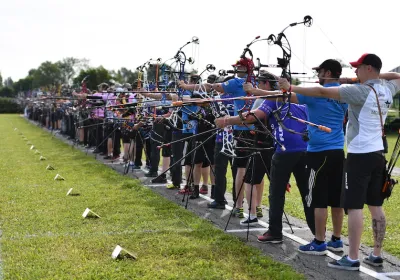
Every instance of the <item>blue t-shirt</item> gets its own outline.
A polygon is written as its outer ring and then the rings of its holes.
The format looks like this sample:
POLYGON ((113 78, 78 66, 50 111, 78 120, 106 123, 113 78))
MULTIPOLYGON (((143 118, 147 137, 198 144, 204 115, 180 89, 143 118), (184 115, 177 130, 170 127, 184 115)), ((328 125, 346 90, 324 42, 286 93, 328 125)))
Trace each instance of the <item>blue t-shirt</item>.
MULTIPOLYGON (((320 97, 310 97, 295 93, 296 94, 299 104, 303 104, 307 105, 308 113, 308 121, 331 128, 332 132, 330 133, 324 132, 313 126, 308 126, 309 136, 307 151, 311 152, 315 152, 338 149, 343 149, 344 143, 343 122, 348 105, 339 101, 333 99, 320 97)), ((323 86, 326 87, 331 87, 338 86, 341 84, 335 83, 330 83, 323 86)))
MULTIPOLYGON (((232 97, 240 97, 247 96, 247 94, 243 89, 243 84, 247 81, 243 78, 235 78, 222 83, 222 86, 225 93, 228 93, 232 95, 232 97)), ((233 101, 234 105, 234 115, 237 116, 238 114, 238 110, 242 109, 244 106, 244 112, 248 111, 252 106, 252 102, 250 101, 239 100, 235 100, 233 101)), ((250 129, 244 126, 233 125, 234 130, 248 130, 250 129)), ((253 130, 254 126, 248 126, 253 130)))
MULTIPOLYGON (((195 118, 195 120, 189 120, 189 116, 191 115, 195 116, 199 109, 199 107, 194 105, 187 105, 182 107, 181 112, 182 110, 183 129, 182 133, 188 133, 193 134, 197 133, 197 130, 198 122, 195 118), (185 122, 189 121, 188 122, 188 123, 185 122)), ((191 92, 186 90, 183 93, 184 96, 191 96, 192 94, 191 92)))
MULTIPOLYGON (((264 112, 269 119, 272 130, 275 137, 286 149, 284 152, 281 148, 277 143, 275 143, 276 151, 274 151, 278 153, 287 152, 295 152, 306 151, 307 143, 303 139, 301 135, 292 133, 288 131, 283 129, 271 113, 281 106, 281 103, 279 102, 269 100, 265 100, 258 109, 264 112)), ((285 118, 283 121, 283 125, 287 128, 299 132, 303 132, 307 129, 306 125, 300 122, 290 118, 285 118)), ((306 106, 291 103, 290 108, 290 113, 295 117, 302 119, 307 119, 307 110, 306 106)), ((288 105, 284 105, 286 106, 281 110, 280 117, 281 118, 286 115, 288 105)))

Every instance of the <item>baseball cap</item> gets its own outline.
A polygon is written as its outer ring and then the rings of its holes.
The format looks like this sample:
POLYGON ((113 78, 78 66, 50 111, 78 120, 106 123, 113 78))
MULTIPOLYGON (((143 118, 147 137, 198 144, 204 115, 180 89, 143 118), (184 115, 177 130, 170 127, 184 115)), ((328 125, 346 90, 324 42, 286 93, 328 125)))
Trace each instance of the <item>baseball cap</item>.
POLYGON ((233 67, 246 66, 247 66, 248 62, 249 59, 247 58, 241 58, 241 59, 236 62, 236 63, 232 65, 233 67))
POLYGON ((212 74, 208 76, 207 79, 207 83, 215 83, 216 79, 217 81, 217 76, 214 74, 212 74))
POLYGON ((342 73, 342 67, 340 63, 336 60, 332 59, 327 59, 329 60, 326 60, 321 64, 317 67, 313 67, 312 69, 318 71, 321 69, 327 70, 331 71, 333 75, 340 76, 342 73))
POLYGON ((276 81, 278 78, 272 74, 267 72, 264 72, 260 73, 259 77, 257 77, 257 80, 260 81, 276 81))
POLYGON ((374 54, 364 53, 357 61, 353 62, 350 62, 351 66, 356 67, 357 67, 362 64, 369 65, 379 70, 382 68, 382 62, 380 58, 376 55, 374 54))

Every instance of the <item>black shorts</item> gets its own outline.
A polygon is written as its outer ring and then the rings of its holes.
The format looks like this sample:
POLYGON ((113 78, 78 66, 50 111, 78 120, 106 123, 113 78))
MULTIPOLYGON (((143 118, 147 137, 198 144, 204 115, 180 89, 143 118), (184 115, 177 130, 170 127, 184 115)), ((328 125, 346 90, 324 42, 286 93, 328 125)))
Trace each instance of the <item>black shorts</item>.
POLYGON ((346 209, 363 209, 365 203, 366 204, 372 206, 382 206, 384 200, 381 191, 383 184, 383 177, 385 165, 385 159, 382 153, 372 152, 373 153, 356 154, 350 153, 347 155, 347 159, 345 163, 345 173, 343 187, 342 207, 346 209))
MULTIPOLYGON (((199 164, 204 162, 205 156, 204 149, 201 147, 199 147, 196 151, 190 154, 189 156, 185 157, 184 164, 185 165, 191 165, 193 156, 194 154, 194 164, 199 164)), ((187 154, 193 151, 193 150, 196 146, 196 139, 195 137, 188 140, 188 144, 186 150, 186 154, 187 154)))
MULTIPOLYGON (((254 145, 254 136, 248 130, 242 131, 235 130, 234 135, 236 143, 236 147, 249 147, 253 145, 254 145)), ((235 151, 237 158, 234 158, 233 162, 233 166, 237 168, 246 168, 249 159, 250 151, 247 150, 243 150, 235 148, 235 151)))
POLYGON ((251 160, 249 167, 246 171, 246 174, 244 182, 253 185, 260 184, 266 174, 269 179, 269 173, 270 175, 272 157, 274 153, 274 149, 270 147, 270 149, 260 151, 260 154, 256 154, 254 158, 254 166, 253 164, 253 160, 251 160), (253 165, 254 167, 254 172, 253 169, 253 165))
MULTIPOLYGON (((164 144, 169 143, 172 141, 172 130, 171 128, 167 129, 166 126, 164 130, 164 135, 163 135, 164 140, 163 142, 164 144)), ((171 149, 171 145, 162 148, 162 157, 171 157, 172 154, 171 149)))
POLYGON ((128 144, 131 143, 131 140, 135 140, 137 134, 137 130, 127 131, 129 130, 121 130, 122 138, 124 144, 128 144))
POLYGON ((105 137, 109 138, 113 138, 114 137, 115 127, 113 123, 106 123, 105 130, 105 137))
POLYGON ((205 157, 203 163, 202 168, 205 168, 211 165, 214 165, 214 153, 216 137, 213 137, 207 141, 204 146, 205 150, 205 157))
POLYGON ((326 150, 328 151, 314 152, 307 152, 307 156, 306 161, 307 161, 308 183, 309 193, 306 199, 309 204, 311 201, 311 207, 316 208, 327 208, 328 206, 335 207, 340 207, 343 174, 344 154, 344 150, 326 150))

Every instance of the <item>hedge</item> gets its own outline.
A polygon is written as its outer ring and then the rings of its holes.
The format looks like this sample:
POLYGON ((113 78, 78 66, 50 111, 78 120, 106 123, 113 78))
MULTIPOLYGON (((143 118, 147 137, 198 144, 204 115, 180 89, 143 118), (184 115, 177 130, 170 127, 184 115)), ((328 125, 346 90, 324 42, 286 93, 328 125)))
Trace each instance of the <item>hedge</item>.
POLYGON ((15 99, 11 98, 4 97, 0 97, 0 114, 3 113, 21 113, 23 112, 23 108, 18 104, 16 103, 15 99))

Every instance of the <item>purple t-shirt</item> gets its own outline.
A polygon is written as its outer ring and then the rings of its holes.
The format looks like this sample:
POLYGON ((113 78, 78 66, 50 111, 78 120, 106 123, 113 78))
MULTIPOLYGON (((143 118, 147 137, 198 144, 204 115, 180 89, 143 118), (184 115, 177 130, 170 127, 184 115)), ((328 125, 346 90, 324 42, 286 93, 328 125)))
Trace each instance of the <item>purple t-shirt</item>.
MULTIPOLYGON (((306 151, 307 147, 307 143, 303 140, 301 135, 292 133, 282 128, 281 124, 278 123, 272 112, 281 106, 281 103, 279 102, 269 100, 265 100, 258 109, 264 112, 270 120, 271 127, 273 131, 275 138, 287 149, 284 151, 282 151, 281 147, 275 143, 276 151, 277 153, 288 152, 293 152, 306 151)), ((287 128, 301 133, 302 132, 306 131, 307 127, 306 125, 300 122, 290 118, 286 117, 283 121, 283 126, 287 128)), ((291 103, 290 106, 290 113, 295 117, 305 120, 307 120, 307 111, 306 106, 291 103)), ((281 118, 285 116, 288 109, 287 104, 282 109, 279 117, 281 118)))
MULTIPOLYGON (((92 110, 92 112, 95 118, 104 118, 104 107, 100 107, 100 106, 92 110)), ((92 95, 94 96, 103 96, 103 93, 98 92, 94 94, 92 95)))

